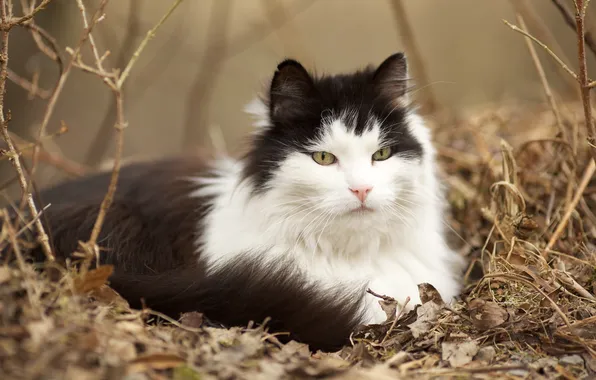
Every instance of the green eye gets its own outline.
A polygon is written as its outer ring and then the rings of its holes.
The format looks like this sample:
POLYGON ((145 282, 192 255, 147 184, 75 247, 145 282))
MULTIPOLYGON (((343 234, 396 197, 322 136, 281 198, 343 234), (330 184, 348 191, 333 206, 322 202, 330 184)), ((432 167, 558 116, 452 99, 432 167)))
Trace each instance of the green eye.
POLYGON ((386 147, 378 150, 373 154, 372 159, 376 161, 382 161, 388 159, 391 155, 391 151, 390 147, 386 147))
POLYGON ((321 165, 328 165, 332 164, 336 161, 336 157, 332 154, 327 152, 314 152, 312 155, 313 160, 317 163, 321 165))

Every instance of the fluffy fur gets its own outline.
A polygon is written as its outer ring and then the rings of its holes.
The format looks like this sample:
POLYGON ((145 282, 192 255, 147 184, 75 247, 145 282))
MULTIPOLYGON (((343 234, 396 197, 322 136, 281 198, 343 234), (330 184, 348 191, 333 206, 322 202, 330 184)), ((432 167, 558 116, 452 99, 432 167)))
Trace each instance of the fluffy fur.
MULTIPOLYGON (((194 194, 214 196, 213 209, 206 217, 204 234, 198 239, 209 270, 217 270, 240 256, 246 259, 280 260, 295 264, 309 280, 323 288, 350 287, 366 284, 375 292, 394 297, 402 303, 410 296, 411 306, 419 303, 417 284, 427 282, 432 283, 446 300, 452 299, 460 290, 457 272, 460 259, 445 243, 443 230, 442 199, 435 171, 435 154, 430 135, 421 118, 408 106, 405 56, 398 54, 389 58, 376 70, 371 68, 348 75, 313 78, 295 60, 281 63, 273 80, 268 105, 256 99, 246 108, 256 119, 257 130, 252 150, 243 161, 220 161, 215 179, 196 179, 201 188, 194 194), (338 158, 338 164, 326 166, 318 165, 309 154, 318 151, 330 152, 338 158), (365 202, 371 210, 359 211, 361 203, 349 188, 373 187, 365 202), (395 153, 388 160, 376 162, 371 160, 372 153, 384 146, 391 146, 395 153)), ((373 296, 367 295, 363 307, 366 323, 381 323, 385 317, 373 296)))
MULTIPOLYGON (((98 243, 107 249, 101 260, 117 267, 110 283, 136 307, 143 297, 149 306, 177 317, 180 312, 193 310, 204 311, 208 317, 229 326, 270 318, 273 329, 292 332, 290 337, 310 343, 313 348, 336 348, 347 340, 350 331, 360 323, 377 323, 386 319, 375 298, 364 291, 367 287, 403 302, 410 296, 410 307, 419 302, 417 284, 427 281, 435 286, 446 301, 458 295, 461 259, 446 245, 443 230, 443 201, 435 170, 435 153, 427 127, 409 104, 406 56, 398 52, 379 65, 348 74, 314 77, 297 62, 289 59, 279 64, 265 97, 254 101, 245 108, 256 118, 251 148, 243 158, 222 157, 208 164, 192 158, 131 165, 122 171, 121 182, 98 243), (331 164, 321 165, 312 158, 314 152, 328 152, 337 159, 331 164), (390 148, 390 157, 381 161, 372 158, 379 148, 390 148)), ((62 184, 41 194, 43 201, 52 203, 44 222, 52 232, 52 242, 59 255, 68 256, 76 247, 76 242, 87 238, 108 180, 107 173, 62 184)))

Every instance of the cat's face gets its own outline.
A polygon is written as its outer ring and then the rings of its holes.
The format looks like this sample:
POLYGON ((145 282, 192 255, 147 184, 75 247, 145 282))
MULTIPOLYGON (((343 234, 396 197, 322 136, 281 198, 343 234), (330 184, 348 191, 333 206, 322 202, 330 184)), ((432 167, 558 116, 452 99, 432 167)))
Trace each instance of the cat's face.
POLYGON ((253 148, 247 157, 246 175, 253 183, 257 195, 274 191, 283 202, 279 207, 300 212, 306 220, 316 217, 368 220, 382 216, 407 216, 408 200, 416 189, 416 181, 420 174, 424 143, 412 124, 408 115, 405 57, 400 53, 390 57, 376 69, 371 68, 348 75, 314 78, 296 61, 286 61, 280 64, 272 81, 268 105, 253 103, 251 112, 261 114, 260 129, 255 137, 253 148))

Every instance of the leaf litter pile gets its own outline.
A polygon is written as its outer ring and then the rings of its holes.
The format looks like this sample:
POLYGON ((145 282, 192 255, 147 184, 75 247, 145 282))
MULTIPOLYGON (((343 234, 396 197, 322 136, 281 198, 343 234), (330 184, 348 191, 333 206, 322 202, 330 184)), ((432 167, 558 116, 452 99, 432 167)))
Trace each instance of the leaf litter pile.
POLYGON ((209 326, 198 312, 184 314, 177 322, 150 310, 134 310, 105 283, 113 268, 106 266, 81 274, 58 268, 42 272, 25 261, 26 246, 18 232, 5 223, 0 234, 0 246, 12 245, 14 260, 0 267, 0 378, 81 379, 218 379, 337 378, 347 379, 448 378, 571 379, 594 378, 596 371, 596 183, 591 179, 574 209, 570 207, 589 160, 580 105, 568 104, 561 108, 564 125, 559 126, 551 111, 540 106, 488 107, 461 115, 436 115, 428 120, 433 127, 451 211, 445 219, 453 238, 451 244, 470 262, 465 275, 465 290, 457 304, 446 305, 431 284, 419 284, 423 304, 408 313, 396 313, 396 301, 379 294, 379 306, 388 314, 385 324, 359 327, 350 338, 351 343, 338 352, 310 352, 307 346, 293 341, 282 345, 260 320, 243 328, 223 329, 209 326))

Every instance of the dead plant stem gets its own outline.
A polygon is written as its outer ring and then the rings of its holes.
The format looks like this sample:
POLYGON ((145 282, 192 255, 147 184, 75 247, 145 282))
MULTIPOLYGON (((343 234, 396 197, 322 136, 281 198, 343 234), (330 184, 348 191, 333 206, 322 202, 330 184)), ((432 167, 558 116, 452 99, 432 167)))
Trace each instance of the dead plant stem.
POLYGON ((567 206, 566 211, 543 252, 541 256, 546 257, 563 232, 569 220, 577 205, 582 197, 585 190, 596 170, 596 164, 594 159, 591 159, 585 170, 579 185, 572 200, 567 206))
MULTIPOLYGON (((28 191, 27 180, 20 159, 20 154, 12 140, 8 130, 8 118, 5 117, 4 102, 4 96, 6 88, 6 83, 8 75, 7 69, 8 61, 8 52, 9 34, 10 28, 3 28, 1 35, 2 45, 0 53, 0 126, 2 135, 9 148, 9 158, 17 173, 18 181, 32 217, 38 216, 38 211, 30 191, 28 191)), ((42 247, 44 253, 49 261, 54 261, 55 259, 50 246, 48 236, 41 222, 38 218, 34 223, 38 233, 38 239, 42 247)), ((0 0, 0 16, 2 25, 6 25, 8 21, 7 6, 5 0, 0 0)))
POLYGON ((576 80, 578 80, 578 76, 545 44, 530 34, 505 20, 502 20, 505 24, 513 30, 529 38, 534 42, 540 46, 550 55, 551 55, 564 70, 576 80))
POLYGON ((590 90, 587 69, 584 38, 585 34, 585 16, 586 10, 589 0, 576 0, 576 15, 575 13, 578 50, 579 70, 578 80, 580 85, 582 97, 585 121, 588 135, 588 141, 591 147, 592 156, 596 161, 596 128, 592 116, 592 110, 590 100, 590 90))

